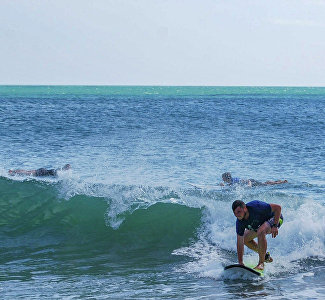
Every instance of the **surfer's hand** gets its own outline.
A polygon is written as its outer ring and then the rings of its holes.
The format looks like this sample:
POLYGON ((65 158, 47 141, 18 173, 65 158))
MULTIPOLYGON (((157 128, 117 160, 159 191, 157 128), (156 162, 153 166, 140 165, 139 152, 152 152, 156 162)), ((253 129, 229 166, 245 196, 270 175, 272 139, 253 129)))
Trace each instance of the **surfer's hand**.
POLYGON ((272 238, 275 238, 278 234, 278 228, 277 227, 273 227, 271 228, 272 238))

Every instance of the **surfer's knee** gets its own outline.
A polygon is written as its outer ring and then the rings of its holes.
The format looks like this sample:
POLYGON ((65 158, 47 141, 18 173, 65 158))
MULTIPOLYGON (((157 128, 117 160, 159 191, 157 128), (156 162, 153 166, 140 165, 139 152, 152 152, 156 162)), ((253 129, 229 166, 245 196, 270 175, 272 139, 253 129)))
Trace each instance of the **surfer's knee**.
POLYGON ((268 225, 264 223, 258 230, 257 232, 257 236, 260 237, 266 236, 266 234, 268 234, 270 230, 270 228, 271 227, 267 226, 268 225))
POLYGON ((260 238, 264 238, 266 235, 266 231, 265 230, 261 230, 261 231, 257 233, 257 237, 260 238))
POLYGON ((245 245, 253 240, 257 237, 257 235, 255 231, 247 230, 245 230, 244 237, 244 241, 245 245))

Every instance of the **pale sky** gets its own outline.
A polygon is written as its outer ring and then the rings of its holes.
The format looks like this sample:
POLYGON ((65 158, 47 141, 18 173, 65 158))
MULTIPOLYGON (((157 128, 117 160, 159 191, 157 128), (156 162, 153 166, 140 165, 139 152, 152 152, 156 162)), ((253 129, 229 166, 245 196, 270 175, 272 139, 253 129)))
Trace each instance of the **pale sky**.
POLYGON ((0 84, 22 84, 45 85, 49 84, 70 85, 78 84, 85 85, 207 85, 226 86, 230 85, 271 86, 325 86, 325 0, 298 0, 294 1, 276 0, 222 0, 81 0, 0 0, 0 84))

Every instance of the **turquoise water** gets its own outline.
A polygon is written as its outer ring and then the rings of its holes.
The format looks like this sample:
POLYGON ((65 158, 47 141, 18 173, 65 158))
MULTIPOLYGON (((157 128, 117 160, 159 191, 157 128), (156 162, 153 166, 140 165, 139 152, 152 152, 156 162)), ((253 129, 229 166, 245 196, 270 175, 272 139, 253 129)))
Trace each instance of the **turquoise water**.
POLYGON ((168 96, 204 96, 227 95, 236 95, 240 94, 261 95, 289 95, 317 95, 322 96, 324 93, 325 87, 253 87, 237 86, 229 87, 199 86, 114 86, 18 86, 10 85, 8 86, 0 86, 0 91, 1 95, 10 96, 27 96, 31 97, 48 95, 51 96, 58 95, 62 96, 64 95, 75 96, 84 95, 97 96, 101 95, 106 96, 112 95, 135 96, 155 95, 168 96))
MULTIPOLYGON (((274 297, 292 299, 298 297, 320 299, 324 297, 325 245, 324 168, 325 148, 325 88, 259 87, 180 87, 32 86, 0 86, 0 162, 0 209, 1 213, 0 230, 1 243, 0 294, 2 298, 10 299, 22 297, 35 299, 90 298, 102 299, 111 298, 197 298, 220 299, 274 297), (247 201, 256 199, 282 205, 285 221, 276 240, 268 237, 268 247, 275 261, 267 266, 265 278, 256 282, 246 281, 242 278, 226 278, 222 266, 236 262, 235 221, 230 204, 236 199, 247 201), (221 175, 225 170, 240 178, 253 178, 261 181, 286 179, 290 182, 284 185, 255 187, 220 187, 221 175), (38 178, 7 175, 9 169, 61 168, 66 163, 73 165, 71 170, 59 173, 58 178, 38 178), (197 189, 190 182, 201 186, 197 189)), ((257 255, 246 250, 245 261, 252 264, 258 260, 257 255)))

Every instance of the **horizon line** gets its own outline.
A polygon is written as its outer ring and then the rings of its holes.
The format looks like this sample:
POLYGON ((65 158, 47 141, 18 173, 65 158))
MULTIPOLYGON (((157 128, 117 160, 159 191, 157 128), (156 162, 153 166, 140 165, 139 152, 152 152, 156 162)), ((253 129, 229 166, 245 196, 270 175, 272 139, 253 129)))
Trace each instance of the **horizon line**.
POLYGON ((0 84, 0 87, 12 87, 16 86, 35 87, 81 87, 85 86, 92 87, 250 87, 254 88, 254 87, 258 88, 262 87, 273 88, 325 88, 325 86, 313 85, 169 85, 141 84, 104 84, 0 84))

